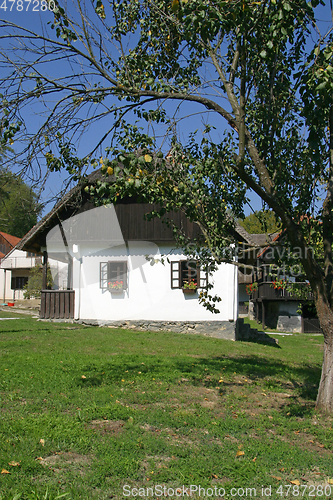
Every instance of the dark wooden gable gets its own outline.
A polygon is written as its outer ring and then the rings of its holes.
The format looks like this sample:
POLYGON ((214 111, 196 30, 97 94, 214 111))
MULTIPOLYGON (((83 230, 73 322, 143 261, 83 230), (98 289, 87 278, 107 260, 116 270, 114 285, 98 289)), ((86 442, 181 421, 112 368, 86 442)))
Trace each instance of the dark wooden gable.
MULTIPOLYGON (((167 225, 162 219, 155 217, 149 220, 145 217, 153 210, 157 210, 159 206, 141 203, 116 203, 115 208, 116 212, 123 236, 125 240, 150 241, 174 241, 172 228, 167 225)), ((172 221, 180 228, 181 228, 189 239, 194 239, 202 234, 198 225, 188 220, 183 213, 171 211, 165 216, 164 220, 168 219, 172 221)))

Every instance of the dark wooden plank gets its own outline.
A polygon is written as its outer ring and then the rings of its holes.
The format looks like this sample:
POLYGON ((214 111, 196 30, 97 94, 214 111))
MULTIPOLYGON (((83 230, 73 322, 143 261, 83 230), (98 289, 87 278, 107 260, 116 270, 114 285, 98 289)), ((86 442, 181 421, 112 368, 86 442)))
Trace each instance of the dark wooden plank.
POLYGON ((45 316, 43 316, 47 319, 51 318, 50 317, 50 295, 46 290, 45 293, 45 316))
POLYGON ((65 297, 61 290, 60 292, 59 290, 59 317, 60 319, 65 318, 65 297))
POLYGON ((54 295, 53 293, 54 299, 54 318, 58 319, 60 318, 59 314, 60 308, 60 295, 58 291, 55 291, 54 295))
POLYGON ((69 291, 64 291, 64 316, 66 319, 69 318, 70 301, 69 300, 69 291))
POLYGON ((45 317, 45 292, 42 291, 41 294, 41 299, 40 314, 40 318, 44 319, 45 317))
POLYGON ((48 293, 48 294, 50 298, 50 318, 52 318, 52 319, 56 317, 55 314, 55 294, 51 293, 48 293))
POLYGON ((75 298, 75 292, 74 290, 70 292, 70 298, 69 296, 70 301, 70 305, 69 310, 70 311, 69 318, 73 319, 74 317, 75 298))

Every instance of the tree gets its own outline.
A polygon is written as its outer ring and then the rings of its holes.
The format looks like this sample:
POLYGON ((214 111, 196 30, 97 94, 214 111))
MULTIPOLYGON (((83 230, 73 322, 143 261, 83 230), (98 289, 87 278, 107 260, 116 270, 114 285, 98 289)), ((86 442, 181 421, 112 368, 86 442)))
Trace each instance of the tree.
POLYGON ((239 224, 250 234, 263 234, 268 233, 272 234, 280 231, 280 226, 277 221, 274 212, 265 210, 260 210, 253 213, 244 218, 244 220, 239 220, 239 224))
MULTIPOLYGON (((36 298, 40 298, 41 294, 43 279, 43 266, 36 264, 30 271, 29 278, 27 283, 24 287, 24 298, 27 299, 36 298)), ((51 289, 53 284, 53 280, 51 270, 49 264, 47 267, 47 289, 51 289)))
POLYGON ((79 178, 90 165, 97 166, 100 147, 107 146, 106 157, 100 160, 106 176, 116 174, 116 183, 101 182, 85 188, 99 203, 114 201, 119 197, 131 195, 162 203, 160 215, 173 207, 182 210, 203 229, 204 241, 188 250, 214 262, 233 259, 224 251, 230 243, 225 231, 232 231, 232 217, 244 217, 243 209, 249 190, 257 194, 281 222, 291 251, 310 283, 325 341, 323 369, 317 400, 317 407, 333 412, 333 275, 332 236, 333 191, 332 30, 322 36, 318 33, 313 7, 302 0, 270 0, 266 2, 243 0, 144 0, 111 2, 108 6, 97 0, 92 11, 77 0, 77 13, 72 15, 56 3, 50 34, 45 27, 38 33, 4 20, 2 67, 8 69, 2 84, 2 142, 23 140, 22 152, 28 168, 44 151, 48 168, 53 172, 62 169, 79 178), (79 155, 72 146, 85 128, 97 122, 103 131, 90 149, 79 155), (31 134, 23 116, 32 103, 47 115, 37 130, 31 134), (180 141, 179 121, 187 116, 193 122, 199 116, 199 129, 189 134, 188 140, 180 141), (323 260, 312 249, 312 245, 321 245, 323 260), (10 46, 16 39, 17 43, 12 53, 10 46))
POLYGON ((2 169, 0 172, 0 230, 7 233, 18 237, 22 237, 36 224, 38 215, 41 211, 41 205, 38 203, 36 194, 20 177, 15 175, 7 169, 2 169))

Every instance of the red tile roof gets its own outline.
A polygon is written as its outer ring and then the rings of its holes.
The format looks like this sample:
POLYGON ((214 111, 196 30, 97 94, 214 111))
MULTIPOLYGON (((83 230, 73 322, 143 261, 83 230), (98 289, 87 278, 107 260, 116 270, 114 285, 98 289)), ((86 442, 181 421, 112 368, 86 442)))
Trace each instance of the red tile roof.
POLYGON ((0 235, 7 240, 7 241, 13 248, 20 240, 21 242, 21 238, 16 237, 0 231, 0 235))

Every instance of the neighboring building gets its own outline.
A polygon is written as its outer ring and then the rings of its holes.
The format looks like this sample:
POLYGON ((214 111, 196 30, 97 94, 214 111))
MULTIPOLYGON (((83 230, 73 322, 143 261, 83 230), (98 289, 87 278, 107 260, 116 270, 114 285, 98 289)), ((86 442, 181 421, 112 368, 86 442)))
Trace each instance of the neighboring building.
POLYGON ((246 261, 253 264, 255 269, 250 278, 247 275, 248 283, 257 283, 257 289, 250 295, 248 299, 250 303, 250 314, 265 327, 282 331, 300 333, 321 332, 313 303, 313 296, 310 290, 309 285, 302 276, 288 276, 280 269, 276 278, 274 276, 274 267, 276 260, 274 257, 274 251, 279 252, 282 256, 283 246, 270 246, 269 242, 277 244, 280 239, 283 239, 283 233, 277 233, 270 236, 262 235, 250 235, 253 241, 258 248, 246 261), (300 287, 305 289, 304 297, 301 299, 291 293, 289 293, 285 287, 279 285, 278 280, 294 282, 300 287))
POLYGON ((0 295, 2 302, 10 300, 11 302, 15 298, 21 298, 22 294, 22 289, 27 280, 29 265, 31 260, 28 260, 29 264, 27 264, 25 260, 27 252, 14 252, 14 261, 12 257, 7 273, 7 266, 6 262, 9 255, 13 253, 14 247, 20 242, 20 238, 8 234, 0 231, 0 295))
POLYGON ((20 238, 13 236, 3 232, 0 232, 0 262, 3 257, 11 251, 20 240, 20 238))
MULTIPOLYGON (((143 328, 181 331, 185 328, 198 331, 214 330, 219 337, 235 338, 235 328, 238 315, 238 288, 237 267, 231 264, 221 264, 213 276, 213 288, 209 293, 218 295, 223 300, 217 305, 221 313, 213 314, 198 303, 198 294, 206 287, 208 276, 193 262, 189 262, 181 250, 176 249, 172 230, 158 218, 147 220, 144 216, 157 206, 136 203, 130 198, 113 205, 94 208, 82 187, 77 186, 69 193, 23 238, 18 247, 23 250, 44 254, 44 267, 48 257, 63 263, 67 282, 67 290, 42 290, 41 316, 56 318, 70 317, 89 322, 121 324, 132 324, 143 328), (186 288, 188 282, 196 283, 195 291, 186 288)), ((178 212, 168 215, 191 240, 200 234, 200 228, 178 212)), ((246 239, 247 232, 237 227, 235 241, 246 239)), ((89 176, 88 180, 91 184, 101 175, 98 170, 89 176)))
MULTIPOLYGON (((23 293, 24 286, 27 284, 31 268, 37 265, 41 265, 41 257, 36 255, 34 253, 23 251, 13 248, 1 259, 0 268, 0 294, 2 302, 20 300, 24 299, 23 293)), ((18 244, 20 240, 19 238, 15 238, 18 244)))

